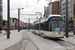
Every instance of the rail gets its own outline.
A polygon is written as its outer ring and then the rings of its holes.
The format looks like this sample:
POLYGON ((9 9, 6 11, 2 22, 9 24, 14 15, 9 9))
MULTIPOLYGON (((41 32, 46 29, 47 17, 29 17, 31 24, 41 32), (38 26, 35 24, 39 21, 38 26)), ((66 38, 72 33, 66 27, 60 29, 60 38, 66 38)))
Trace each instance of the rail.
POLYGON ((23 48, 22 46, 23 49, 21 50, 39 50, 39 49, 33 42, 27 34, 26 33, 28 32, 24 32, 23 31, 22 36, 23 48))

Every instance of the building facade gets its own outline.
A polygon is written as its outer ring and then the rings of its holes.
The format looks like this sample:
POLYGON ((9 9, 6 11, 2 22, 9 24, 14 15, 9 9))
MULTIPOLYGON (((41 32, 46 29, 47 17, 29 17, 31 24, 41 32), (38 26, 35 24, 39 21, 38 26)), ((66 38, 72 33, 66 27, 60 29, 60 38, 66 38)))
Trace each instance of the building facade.
POLYGON ((62 4, 62 0, 60 0, 59 3, 59 13, 61 16, 61 9, 62 5, 60 4, 62 4))
POLYGON ((2 19, 2 0, 0 0, 0 29, 1 31, 3 25, 2 22, 3 24, 2 19))
MULTIPOLYGON (((68 19, 69 27, 69 31, 73 31, 73 10, 74 0, 68 0, 68 19)), ((64 30, 66 30, 66 0, 61 0, 60 3, 61 8, 59 9, 61 10, 60 13, 62 15, 63 19, 64 30)))
POLYGON ((15 18, 10 18, 10 26, 17 26, 18 24, 18 20, 15 18))
POLYGON ((24 27, 24 22, 20 21, 20 26, 23 27, 24 27))
POLYGON ((74 33, 75 35, 75 0, 74 0, 73 11, 74 9, 73 16, 73 23, 74 25, 73 24, 74 28, 73 26, 74 33))
MULTIPOLYGON (((10 28, 14 29, 18 29, 18 19, 16 18, 10 18, 10 28)), ((21 28, 24 27, 24 21, 23 23, 20 19, 20 26, 21 28)))
POLYGON ((52 3, 52 14, 58 14, 58 2, 56 1, 52 3))
POLYGON ((51 13, 51 16, 53 14, 57 14, 58 10, 58 2, 56 0, 55 2, 49 3, 50 4, 46 7, 44 7, 44 17, 48 17, 51 13))
MULTIPOLYGON (((48 6, 44 8, 44 17, 47 17, 51 14, 58 14, 62 15, 63 19, 63 27, 65 32, 66 28, 66 0, 59 0, 59 2, 57 1, 51 3, 50 2, 48 6)), ((68 0, 68 19, 69 27, 69 31, 73 31, 73 24, 74 12, 74 4, 75 0, 68 0)))
POLYGON ((10 18, 10 28, 13 29, 17 28, 18 24, 18 22, 17 18, 10 18))
POLYGON ((27 23, 24 23, 24 25, 23 29, 27 29, 27 23))

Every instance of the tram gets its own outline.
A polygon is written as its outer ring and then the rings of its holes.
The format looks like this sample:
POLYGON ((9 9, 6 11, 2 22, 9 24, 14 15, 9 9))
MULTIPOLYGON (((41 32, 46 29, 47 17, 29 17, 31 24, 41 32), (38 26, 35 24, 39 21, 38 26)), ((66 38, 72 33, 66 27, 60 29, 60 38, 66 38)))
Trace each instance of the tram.
POLYGON ((47 17, 43 17, 33 23, 33 33, 35 33, 43 37, 56 38, 64 38, 63 23, 62 24, 63 20, 62 22, 62 16, 60 15, 50 15, 47 17))

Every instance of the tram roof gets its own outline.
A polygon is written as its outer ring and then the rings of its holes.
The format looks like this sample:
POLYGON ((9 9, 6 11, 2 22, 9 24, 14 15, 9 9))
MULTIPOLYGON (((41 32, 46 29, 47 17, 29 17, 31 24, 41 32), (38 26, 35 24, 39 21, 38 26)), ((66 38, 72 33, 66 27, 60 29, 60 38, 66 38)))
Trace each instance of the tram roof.
POLYGON ((49 17, 56 16, 60 16, 61 18, 61 15, 49 15, 49 17))
POLYGON ((42 23, 48 21, 48 19, 54 16, 59 17, 57 16, 62 17, 61 15, 50 15, 47 17, 42 17, 40 22, 39 20, 36 22, 32 24, 34 25, 40 23, 42 23))

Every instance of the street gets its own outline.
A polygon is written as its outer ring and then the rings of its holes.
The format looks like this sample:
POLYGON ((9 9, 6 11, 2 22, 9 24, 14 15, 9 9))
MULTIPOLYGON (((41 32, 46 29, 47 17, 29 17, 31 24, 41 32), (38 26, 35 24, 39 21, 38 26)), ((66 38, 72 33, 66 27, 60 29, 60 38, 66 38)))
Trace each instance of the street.
MULTIPOLYGON (((1 41, 0 46, 0 50, 6 50, 4 49, 9 50, 14 50, 12 49, 17 50, 75 50, 75 35, 74 37, 64 38, 66 37, 58 39, 44 38, 36 34, 32 33, 32 31, 30 30, 23 30, 19 32, 17 31, 19 30, 11 30, 11 35, 10 33, 11 37, 9 40, 7 39, 6 38, 7 35, 5 33, 7 32, 3 31, 2 32, 4 33, 0 34, 0 43, 1 41), (9 42, 9 43, 8 44, 8 42, 9 42), (3 46, 4 46, 4 47, 3 48, 3 46)), ((71 34, 72 36, 72 33, 71 34)))
MULTIPOLYGON (((64 40, 63 39, 65 38, 61 39, 54 39, 46 38, 42 38, 42 37, 32 33, 31 31, 26 31, 28 32, 23 32, 23 44, 27 43, 24 47, 23 45, 24 49, 29 50, 39 50, 37 49, 42 50, 75 50, 75 44, 71 43, 73 41, 69 42, 68 42, 64 40), (25 42, 28 41, 24 39, 28 39, 29 41, 30 42, 25 42), (24 40, 25 40, 25 41, 24 42, 24 40)), ((75 40, 74 39, 74 41, 75 41, 75 40)))
POLYGON ((75 50, 75 0, 0 0, 0 50, 75 50))

